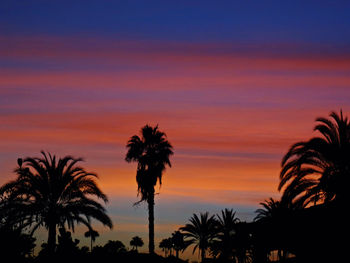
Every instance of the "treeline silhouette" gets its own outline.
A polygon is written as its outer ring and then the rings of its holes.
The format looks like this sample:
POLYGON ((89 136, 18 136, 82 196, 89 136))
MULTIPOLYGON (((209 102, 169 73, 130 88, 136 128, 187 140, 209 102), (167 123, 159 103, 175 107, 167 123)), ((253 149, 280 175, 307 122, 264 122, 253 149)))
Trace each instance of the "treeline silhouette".
POLYGON ((219 214, 211 215, 207 212, 192 215, 188 223, 173 232, 171 236, 162 240, 158 246, 164 253, 164 257, 155 254, 154 233, 154 189, 157 183, 162 183, 162 175, 167 165, 171 167, 170 157, 173 153, 173 149, 164 132, 159 131, 158 126, 153 127, 146 125, 141 130, 141 136, 135 135, 131 137, 127 144, 126 162, 137 162, 136 179, 141 202, 147 202, 149 214, 149 253, 138 253, 138 248, 143 246, 143 240, 137 236, 133 237, 130 242, 132 249, 128 250, 120 240, 110 240, 103 246, 94 246, 94 242, 99 235, 91 226, 91 218, 112 229, 113 225, 103 205, 109 200, 96 183, 97 174, 89 172, 76 164, 83 160, 68 156, 58 159, 49 153, 42 152, 42 158, 18 158, 18 166, 15 171, 17 178, 0 187, 0 256, 16 262, 54 262, 83 260, 87 262, 102 261, 107 262, 182 262, 178 255, 191 247, 194 254, 198 252, 200 262, 233 262, 237 263, 258 262, 343 262, 349 257, 346 248, 349 226, 345 215, 349 206, 348 193, 350 170, 350 121, 341 113, 332 112, 329 118, 317 118, 315 129, 319 136, 293 144, 283 158, 281 164, 280 181, 278 188, 282 193, 280 200, 270 198, 261 203, 252 222, 241 221, 232 209, 224 209, 219 214), (88 227, 84 237, 90 238, 90 247, 79 247, 80 241, 72 238, 70 230, 74 232, 75 224, 82 224, 88 227), (43 244, 38 255, 34 256, 35 239, 32 234, 41 226, 48 230, 48 241, 43 244))

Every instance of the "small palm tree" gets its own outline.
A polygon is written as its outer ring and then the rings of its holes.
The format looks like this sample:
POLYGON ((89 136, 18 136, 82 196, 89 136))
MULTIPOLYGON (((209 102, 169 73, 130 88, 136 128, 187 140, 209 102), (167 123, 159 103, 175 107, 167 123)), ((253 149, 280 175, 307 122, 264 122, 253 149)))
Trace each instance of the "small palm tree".
POLYGON ((164 240, 163 238, 159 244, 159 248, 161 248, 164 253, 164 256, 167 257, 169 253, 169 257, 171 255, 171 251, 173 247, 172 240, 171 238, 165 238, 164 240))
POLYGON ((310 140, 296 143, 292 146, 282 160, 282 169, 280 175, 280 179, 279 190, 284 189, 282 199, 300 206, 306 206, 311 203, 315 204, 321 202, 328 204, 333 201, 342 202, 343 204, 347 203, 350 168, 350 123, 347 117, 344 117, 341 110, 339 114, 332 112, 329 119, 325 118, 316 118, 317 124, 313 129, 319 132, 321 136, 312 138, 310 140))
POLYGON ((54 253, 56 241, 56 232, 58 226, 63 227, 66 223, 70 229, 74 230, 75 223, 80 223, 84 224, 91 230, 90 220, 93 218, 112 228, 112 221, 108 216, 104 207, 91 197, 96 197, 103 200, 105 203, 108 201, 107 197, 100 189, 95 182, 96 174, 87 172, 76 164, 83 159, 78 159, 68 156, 58 159, 49 153, 42 152, 42 158, 33 158, 29 157, 23 160, 18 161, 19 166, 15 171, 18 175, 17 179, 10 182, 4 185, 0 188, 0 195, 7 195, 8 205, 7 207, 10 211, 15 206, 21 221, 25 221, 27 225, 33 225, 32 233, 42 225, 48 229, 48 237, 47 248, 50 253, 54 253))
POLYGON ((279 217, 285 214, 286 208, 281 202, 282 201, 277 201, 272 198, 270 198, 270 199, 260 203, 260 205, 264 208, 260 208, 255 211, 256 215, 257 214, 255 218, 254 217, 254 221, 260 221, 270 219, 274 219, 279 217))
POLYGON ((89 236, 90 238, 91 243, 90 246, 90 250, 92 253, 93 246, 93 242, 95 242, 96 238, 99 237, 99 233, 96 231, 92 229, 90 229, 86 232, 85 232, 84 236, 88 238, 89 236))
POLYGON ((171 239, 173 247, 176 252, 176 258, 179 258, 179 251, 181 251, 185 249, 186 248, 186 244, 184 240, 184 235, 179 231, 175 231, 172 235, 171 239))
POLYGON ((139 136, 135 135, 131 137, 127 144, 128 151, 125 160, 128 162, 138 162, 137 169, 136 179, 138 186, 138 192, 141 196, 140 202, 146 201, 148 205, 149 219, 149 252, 154 254, 154 203, 155 187, 158 181, 161 186, 162 180, 162 175, 166 167, 167 166, 171 167, 170 156, 173 155, 172 146, 169 141, 168 141, 164 132, 159 131, 158 126, 153 127, 146 125, 141 130, 141 139, 139 136))
POLYGON ((217 235, 217 222, 214 215, 210 217, 209 216, 208 212, 204 213, 200 213, 199 217, 195 214, 189 219, 190 223, 185 225, 185 226, 180 228, 184 235, 187 240, 188 244, 194 244, 193 254, 198 248, 201 257, 202 263, 205 259, 206 251, 210 246, 210 244, 217 235))
POLYGON ((138 249, 136 248, 141 247, 144 245, 143 239, 138 236, 134 236, 130 242, 130 244, 133 248, 134 249, 138 252, 138 249))

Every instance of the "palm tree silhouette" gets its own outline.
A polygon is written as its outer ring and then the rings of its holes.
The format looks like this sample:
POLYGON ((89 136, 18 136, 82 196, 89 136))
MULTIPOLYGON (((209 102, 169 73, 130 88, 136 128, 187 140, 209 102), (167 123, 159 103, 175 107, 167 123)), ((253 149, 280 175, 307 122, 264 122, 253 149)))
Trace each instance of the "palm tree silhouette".
POLYGON ((143 239, 138 236, 134 236, 130 242, 130 244, 133 248, 134 249, 138 252, 138 249, 136 248, 141 247, 144 245, 143 239))
POLYGON ((105 208, 91 197, 96 197, 103 200, 105 203, 108 201, 107 197, 100 189, 95 182, 96 174, 87 172, 76 164, 83 160, 67 156, 58 159, 50 154, 42 151, 42 158, 33 158, 29 157, 23 160, 18 160, 19 167, 15 171, 18 176, 16 180, 11 181, 0 188, 0 194, 8 195, 9 205, 12 200, 16 200, 16 208, 20 217, 24 219, 28 225, 34 225, 32 229, 32 233, 37 230, 40 226, 45 226, 48 231, 48 239, 47 246, 49 253, 53 253, 55 249, 56 239, 56 229, 58 226, 63 227, 66 223, 70 229, 74 230, 75 223, 81 223, 91 229, 90 222, 92 217, 110 228, 114 225, 106 213, 105 208))
POLYGON ((162 239, 159 244, 159 248, 161 248, 165 255, 165 257, 167 257, 169 252, 169 257, 172 253, 173 244, 172 239, 172 238, 164 238, 166 239, 162 239))
POLYGON ((173 247, 176 252, 176 258, 179 258, 179 251, 184 250, 186 248, 186 244, 184 240, 184 235, 179 231, 175 231, 172 235, 171 239, 173 247))
POLYGON ((141 196, 141 200, 138 202, 146 201, 148 205, 149 219, 149 253, 154 254, 154 203, 155 187, 158 181, 161 186, 162 180, 162 175, 167 165, 171 168, 171 163, 169 158, 173 153, 172 149, 173 147, 167 139, 165 133, 158 130, 158 126, 152 127, 146 124, 141 130, 142 137, 135 135, 131 137, 127 144, 128 151, 125 159, 128 163, 133 161, 138 163, 136 179, 138 186, 138 192, 141 196))
MULTIPOLYGON (((292 215, 290 212, 293 211, 293 207, 291 207, 291 204, 280 201, 275 200, 272 198, 260 203, 260 205, 264 208, 260 208, 255 211, 256 215, 257 214, 253 221, 258 222, 262 222, 262 223, 266 222, 272 224, 277 231, 281 231, 286 227, 285 223, 288 217, 292 215)), ((288 252, 284 249, 278 248, 278 257, 280 261, 284 260, 288 252)), ((264 244, 268 243, 266 239, 264 244)), ((281 242, 273 241, 275 242, 279 243, 281 242)), ((270 234, 273 235, 273 233, 270 234)))
POLYGON ((217 235, 217 222, 214 215, 210 217, 209 216, 208 212, 204 213, 200 213, 200 218, 195 214, 189 219, 190 223, 185 225, 185 226, 180 228, 186 238, 190 238, 185 241, 189 244, 195 244, 193 250, 193 254, 198 248, 201 256, 202 263, 205 259, 206 251, 210 246, 210 244, 217 235))
POLYGON ((90 246, 90 250, 92 253, 93 246, 93 242, 95 242, 96 238, 99 237, 99 233, 91 228, 92 229, 90 229, 84 233, 85 238, 86 237, 90 237, 90 242, 91 240, 90 246))
POLYGON ((217 254, 226 262, 232 261, 234 257, 234 246, 236 230, 236 225, 240 220, 236 217, 236 213, 231 209, 226 209, 221 211, 221 216, 217 214, 218 222, 218 233, 216 243, 213 247, 217 248, 216 254, 217 254))
POLYGON ((306 206, 311 203, 328 203, 335 201, 345 203, 348 198, 348 191, 350 168, 350 123, 347 117, 344 117, 341 110, 339 114, 331 111, 329 119, 320 117, 316 119, 317 125, 313 128, 320 133, 322 137, 314 137, 307 141, 300 142, 293 144, 287 153, 283 158, 280 179, 279 190, 284 189, 282 199, 300 206, 306 206))

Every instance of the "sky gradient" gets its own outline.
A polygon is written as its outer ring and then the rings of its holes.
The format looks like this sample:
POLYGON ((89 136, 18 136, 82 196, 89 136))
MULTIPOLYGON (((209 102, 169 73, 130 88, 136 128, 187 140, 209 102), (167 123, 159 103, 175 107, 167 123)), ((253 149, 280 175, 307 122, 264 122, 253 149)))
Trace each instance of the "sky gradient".
MULTIPOLYGON (((112 232, 96 224, 101 236, 96 242, 102 244, 109 239, 120 239, 127 245, 133 235, 141 235, 147 245, 147 206, 132 207, 137 200, 136 165, 124 162, 126 141, 146 124, 159 125, 160 130, 165 131, 174 148, 173 167, 165 172, 163 186, 157 190, 155 213, 156 244, 186 222, 193 213, 208 211, 217 213, 224 208, 233 208, 242 220, 252 220, 255 210, 264 199, 281 196, 277 190, 281 158, 291 144, 315 136, 313 129, 315 118, 341 109, 350 116, 350 3, 346 1, 282 1, 251 1, 244 3, 237 1, 177 1, 173 4, 166 1, 105 1, 34 1, 4 1, 0 8, 0 184, 14 178, 13 171, 18 157, 39 156, 41 149, 60 156, 71 155, 85 158, 84 168, 99 174, 99 184, 110 198, 108 209, 116 227, 112 232)), ((77 236, 84 245, 90 241, 84 239, 78 229, 77 236)), ((38 241, 46 240, 45 231, 38 241)))

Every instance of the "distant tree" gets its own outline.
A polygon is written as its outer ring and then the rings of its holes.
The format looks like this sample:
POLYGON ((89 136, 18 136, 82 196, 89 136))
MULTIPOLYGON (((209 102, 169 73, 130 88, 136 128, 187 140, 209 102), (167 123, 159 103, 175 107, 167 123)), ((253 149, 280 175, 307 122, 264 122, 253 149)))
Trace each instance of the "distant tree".
POLYGON ((136 248, 141 247, 144 245, 143 239, 138 236, 135 236, 131 239, 130 244, 133 248, 134 249, 137 251, 139 250, 136 248))
POLYGON ((71 257, 77 256, 80 250, 79 251, 78 244, 81 242, 77 239, 73 239, 70 231, 67 231, 64 227, 60 227, 62 228, 59 228, 58 242, 57 247, 57 255, 60 257, 70 256, 71 257))
POLYGON ((336 202, 344 205, 348 204, 349 197, 348 192, 348 188, 350 176, 350 123, 347 117, 344 117, 341 110, 339 114, 332 112, 329 119, 320 117, 316 119, 317 125, 313 128, 322 136, 312 138, 309 140, 296 143, 290 148, 282 160, 282 169, 280 175, 280 179, 279 190, 283 190, 282 200, 286 200, 302 207, 304 207, 310 204, 336 202))
POLYGON ((166 239, 162 239, 159 245, 159 249, 160 247, 165 254, 165 257, 170 256, 172 254, 173 244, 172 238, 164 238, 166 239))
POLYGON ((186 244, 184 240, 184 234, 183 234, 179 231, 175 231, 172 235, 171 239, 173 247, 176 253, 176 258, 179 258, 179 251, 181 251, 185 249, 186 248, 186 244))
POLYGON ((117 240, 109 240, 104 246, 103 248, 105 252, 109 255, 115 255, 121 253, 125 253, 127 251, 124 244, 121 241, 117 240))
POLYGON ((193 254, 198 248, 201 255, 202 262, 205 260, 206 252, 214 238, 218 237, 217 236, 217 222, 214 216, 209 217, 208 211, 205 213, 201 213, 199 218, 195 213, 189 220, 190 224, 184 225, 186 226, 180 228, 184 235, 187 240, 188 244, 194 244, 193 254))
POLYGON ((211 248, 214 255, 219 256, 222 261, 227 262, 232 262, 235 258, 235 252, 236 232, 237 224, 240 220, 236 217, 236 213, 231 209, 226 209, 221 211, 221 215, 216 215, 218 220, 217 229, 218 233, 216 238, 213 242, 211 248))
POLYGON ((104 207, 99 203, 90 197, 96 197, 101 199, 105 202, 108 201, 107 197, 98 187, 94 179, 98 176, 96 174, 87 172, 76 164, 83 159, 76 159, 70 156, 58 159, 49 153, 42 152, 43 158, 28 158, 18 160, 19 167, 15 170, 18 176, 16 180, 8 182, 0 188, 0 195, 7 197, 7 206, 3 209, 9 211, 16 211, 19 219, 26 222, 27 225, 34 225, 32 229, 32 233, 38 228, 43 225, 48 229, 48 243, 47 248, 50 253, 54 253, 56 240, 56 230, 57 226, 63 227, 66 222, 69 228, 74 230, 75 223, 82 223, 86 225, 90 228, 90 219, 93 218, 112 228, 112 221, 107 215, 104 207))
POLYGON ((162 175, 167 165, 171 167, 170 157, 173 153, 172 149, 173 149, 164 132, 159 131, 158 126, 152 127, 148 125, 141 128, 141 137, 135 135, 130 138, 127 144, 128 151, 125 160, 128 162, 138 162, 136 179, 138 186, 138 192, 141 196, 140 202, 146 201, 148 205, 149 219, 149 252, 154 254, 154 203, 155 187, 158 181, 161 186, 162 180, 162 175))
POLYGON ((93 247, 93 242, 95 242, 96 238, 99 237, 99 233, 91 228, 92 229, 90 229, 84 233, 85 238, 86 237, 90 237, 90 242, 91 240, 90 246, 90 250, 92 253, 93 247))

